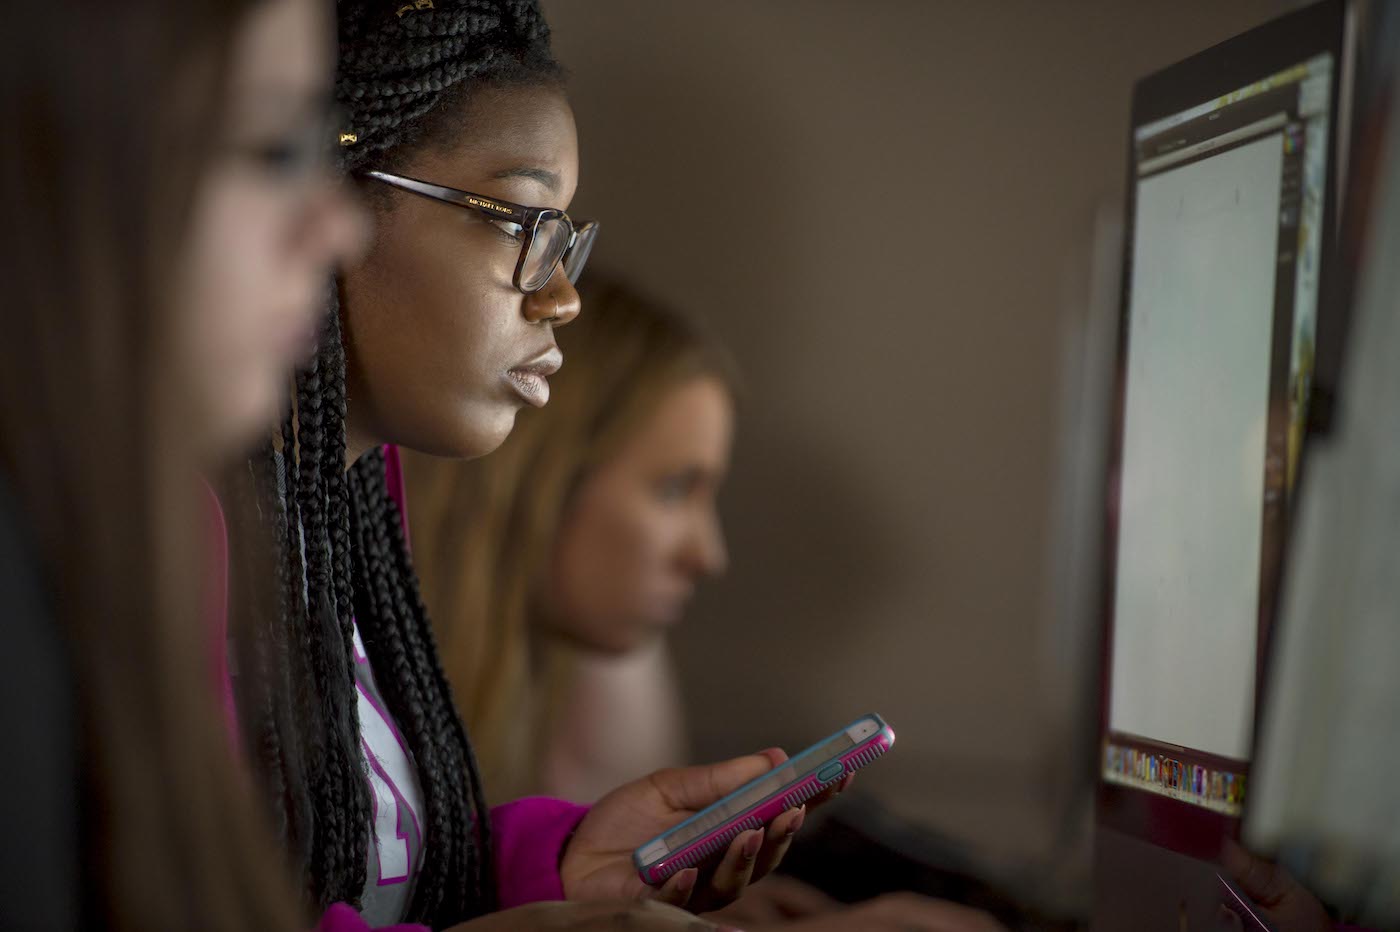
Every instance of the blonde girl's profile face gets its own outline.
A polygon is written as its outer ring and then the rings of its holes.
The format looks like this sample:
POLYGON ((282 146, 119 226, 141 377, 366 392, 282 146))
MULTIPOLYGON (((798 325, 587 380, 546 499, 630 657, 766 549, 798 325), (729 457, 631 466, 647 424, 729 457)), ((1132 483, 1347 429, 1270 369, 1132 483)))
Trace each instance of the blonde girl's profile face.
POLYGON ((637 649, 679 621, 699 582, 726 570, 727 554, 717 509, 717 494, 728 469, 733 431, 733 402, 727 387, 717 378, 702 375, 671 389, 613 457, 587 475, 573 497, 562 521, 543 598, 543 616, 553 631, 582 646, 611 654, 637 649))

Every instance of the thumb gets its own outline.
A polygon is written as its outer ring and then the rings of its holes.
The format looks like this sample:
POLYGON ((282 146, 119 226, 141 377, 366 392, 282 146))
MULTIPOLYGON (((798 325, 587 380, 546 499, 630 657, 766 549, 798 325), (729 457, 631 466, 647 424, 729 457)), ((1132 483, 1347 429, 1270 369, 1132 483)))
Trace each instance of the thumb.
POLYGON ((657 771, 652 777, 653 784, 670 807, 677 810, 701 810, 748 782, 770 771, 787 760, 787 755, 781 749, 771 748, 764 751, 713 764, 657 771))
POLYGON ((1222 846, 1221 857, 1222 865, 1244 892, 1260 906, 1269 907, 1276 905, 1288 895, 1295 883, 1285 871, 1272 863, 1249 852, 1232 839, 1226 837, 1222 846))

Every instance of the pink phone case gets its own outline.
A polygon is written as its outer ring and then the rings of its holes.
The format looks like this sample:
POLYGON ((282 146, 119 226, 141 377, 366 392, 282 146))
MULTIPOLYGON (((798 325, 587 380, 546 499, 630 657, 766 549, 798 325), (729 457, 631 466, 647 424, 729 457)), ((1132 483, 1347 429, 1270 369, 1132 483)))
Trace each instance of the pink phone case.
POLYGON ((800 806, 829 786, 883 755, 895 742, 894 732, 879 716, 872 714, 864 717, 809 748, 779 767, 794 766, 802 775, 729 818, 721 824, 672 850, 666 842, 667 837, 745 794, 771 776, 771 772, 752 781, 668 831, 639 847, 634 854, 634 862, 643 881, 654 886, 662 884, 677 871, 698 865, 724 849, 742 832, 764 826, 785 811, 800 806), (851 746, 823 760, 811 761, 810 757, 820 753, 825 745, 852 733, 862 733, 862 737, 851 746))

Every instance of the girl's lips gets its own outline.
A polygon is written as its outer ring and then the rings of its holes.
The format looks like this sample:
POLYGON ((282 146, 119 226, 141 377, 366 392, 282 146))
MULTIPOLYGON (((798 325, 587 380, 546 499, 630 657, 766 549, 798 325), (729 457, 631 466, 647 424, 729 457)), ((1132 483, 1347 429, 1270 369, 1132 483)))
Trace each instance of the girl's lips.
POLYGON ((505 376, 507 382, 520 398, 528 404, 541 408, 548 402, 550 393, 547 379, 562 367, 562 354, 557 346, 552 345, 530 360, 508 370, 505 376))
POLYGON ((521 399, 527 403, 536 407, 542 407, 548 402, 550 393, 547 377, 537 371, 524 368, 516 368, 506 372, 506 378, 511 387, 521 399))

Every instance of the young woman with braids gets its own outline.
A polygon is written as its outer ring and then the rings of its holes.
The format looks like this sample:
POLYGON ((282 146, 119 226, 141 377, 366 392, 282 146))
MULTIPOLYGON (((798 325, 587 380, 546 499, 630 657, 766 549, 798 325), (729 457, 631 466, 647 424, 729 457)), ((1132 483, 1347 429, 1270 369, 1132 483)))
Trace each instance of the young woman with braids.
POLYGON ((199 612, 204 488, 197 475, 246 448, 278 411, 280 383, 302 355, 330 264, 357 248, 364 226, 332 179, 319 137, 330 92, 330 10, 316 0, 54 0, 8 13, 0 45, 0 251, 4 264, 4 299, 0 317, 0 602, 6 669, 0 680, 0 729, 7 753, 0 783, 0 929, 296 930, 308 927, 218 716, 199 612))
MULTIPOLYGON (((280 542, 274 591, 258 586, 256 562, 234 563, 233 609, 240 620, 236 685, 242 734, 313 906, 354 903, 372 923, 410 920, 439 928, 533 900, 659 900, 703 910, 725 904, 780 860, 801 818, 796 810, 741 836, 712 870, 680 872, 661 891, 647 891, 630 863, 632 848, 784 759, 777 750, 702 768, 661 772, 612 792, 589 810, 550 800, 524 800, 488 812, 473 754, 435 648, 409 555, 395 445, 460 459, 488 454, 508 435, 520 407, 546 403, 549 376, 561 363, 553 332, 580 312, 570 275, 581 268, 592 234, 564 214, 578 180, 577 136, 542 16, 529 0, 347 0, 340 4, 339 102, 345 110, 343 160, 373 209, 376 227, 368 253, 338 278, 315 359, 298 375, 293 413, 230 492, 237 517, 258 516, 280 542)), ((502 927, 518 927, 527 919, 505 913, 502 927)))

